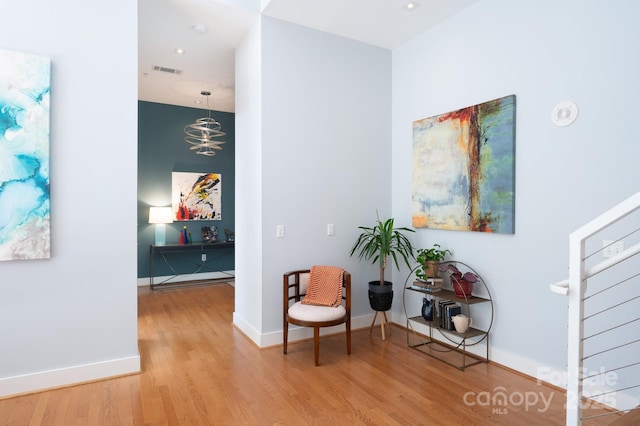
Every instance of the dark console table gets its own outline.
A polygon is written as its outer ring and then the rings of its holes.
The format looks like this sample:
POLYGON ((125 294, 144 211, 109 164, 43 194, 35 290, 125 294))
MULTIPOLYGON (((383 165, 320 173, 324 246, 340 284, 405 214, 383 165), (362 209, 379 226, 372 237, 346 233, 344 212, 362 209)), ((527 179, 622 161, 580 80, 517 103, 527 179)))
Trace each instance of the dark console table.
MULTIPOLYGON (((180 244, 150 245, 149 273, 150 281, 150 286, 152 289, 162 284, 154 284, 154 259, 156 255, 161 255, 173 253, 182 253, 197 252, 201 253, 203 258, 205 257, 208 251, 224 249, 229 249, 233 250, 234 246, 234 242, 216 242, 214 243, 202 243, 180 244)), ((203 259, 202 261, 203 265, 207 261, 203 259)))

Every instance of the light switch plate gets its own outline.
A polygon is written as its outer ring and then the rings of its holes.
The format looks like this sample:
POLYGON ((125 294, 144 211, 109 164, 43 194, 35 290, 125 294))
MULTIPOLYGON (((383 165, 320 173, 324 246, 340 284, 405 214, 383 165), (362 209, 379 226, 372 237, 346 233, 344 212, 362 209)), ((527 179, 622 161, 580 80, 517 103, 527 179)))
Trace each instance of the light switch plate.
POLYGON ((334 234, 334 224, 328 224, 327 227, 327 235, 329 236, 333 236, 334 234))

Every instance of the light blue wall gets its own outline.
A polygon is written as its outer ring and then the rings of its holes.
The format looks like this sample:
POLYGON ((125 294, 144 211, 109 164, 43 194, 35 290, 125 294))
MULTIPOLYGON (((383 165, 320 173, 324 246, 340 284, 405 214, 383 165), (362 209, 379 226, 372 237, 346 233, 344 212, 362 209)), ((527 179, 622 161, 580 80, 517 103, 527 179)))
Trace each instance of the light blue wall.
POLYGON ((137 16, 136 3, 126 0, 93 3, 90 7, 82 7, 74 0, 27 0, 3 4, 0 31, 0 48, 47 56, 52 62, 50 151, 51 155, 51 260, 0 262, 0 396, 139 371, 140 362, 137 341, 136 236, 137 103, 137 16))
MULTIPOLYGON (((638 190, 638 146, 634 132, 639 100, 637 44, 640 32, 635 22, 640 6, 634 0, 532 1, 482 0, 469 9, 392 52, 266 19, 264 57, 243 63, 260 67, 259 96, 245 92, 236 114, 252 111, 247 122, 259 127, 243 134, 244 139, 265 139, 252 153, 261 160, 251 163, 252 193, 259 198, 242 203, 256 211, 242 211, 246 244, 260 244, 259 259, 249 256, 240 261, 246 266, 257 265, 236 290, 246 298, 260 291, 259 320, 249 322, 256 334, 277 338, 281 325, 281 274, 285 270, 320 262, 342 264, 353 273, 356 316, 369 314, 364 284, 376 270, 346 256, 360 225, 372 224, 377 208, 384 217, 393 214, 400 224, 410 224, 411 160, 411 121, 512 93, 517 95, 516 234, 509 236, 420 229, 415 239, 422 247, 439 241, 480 270, 496 295, 496 324, 491 353, 497 361, 534 375, 536 366, 564 367, 566 341, 566 301, 549 293, 548 283, 567 277, 568 233, 638 190), (550 124, 550 107, 567 98, 576 101, 581 109, 577 123, 565 129, 550 124), (275 239, 275 224, 287 225, 287 238, 275 239), (326 223, 335 223, 336 236, 325 236, 326 223)), ((65 380, 50 381, 52 371, 77 381, 124 373, 137 361, 136 242, 136 130, 136 18, 135 3, 118 0, 79 10, 71 0, 28 0, 3 7, 3 47, 52 57, 52 260, 1 263, 0 322, 14 326, 1 328, 0 394, 8 394, 63 384, 65 380), (118 267, 96 270, 96 259, 106 259, 118 267), (117 130, 96 131, 97 123, 118 123, 117 130), (116 20, 120 31, 111 31, 116 20)), ((250 304, 240 301, 235 313, 251 318, 250 304)), ((397 288, 404 280, 406 271, 392 274, 397 288)), ((397 297, 393 316, 402 315, 397 297)))
POLYGON ((261 214, 262 208, 262 111, 263 107, 262 84, 261 23, 259 19, 236 50, 236 123, 237 127, 236 140, 236 170, 243 170, 236 174, 238 190, 236 194, 236 241, 235 245, 236 263, 234 324, 241 328, 245 334, 260 345, 262 340, 261 323, 263 308, 263 292, 261 278, 263 259, 262 228, 261 214))
POLYGON ((495 361, 535 376, 540 365, 563 370, 566 361, 567 321, 566 299, 549 293, 548 284, 568 277, 568 234, 639 190, 640 170, 637 165, 640 149, 635 130, 638 114, 640 59, 638 53, 640 3, 632 0, 536 1, 483 0, 463 12, 393 51, 393 215, 404 219, 411 216, 411 123, 416 120, 511 94, 517 96, 516 139, 516 219, 514 236, 419 229, 416 238, 419 246, 424 247, 437 243, 453 250, 455 258, 469 263, 483 275, 495 296, 496 317, 491 339, 491 356, 495 361), (555 127, 550 120, 552 106, 565 99, 577 102, 580 111, 577 121, 569 127, 555 127))
MULTIPOLYGON (((262 214, 264 263, 262 281, 272 289, 281 287, 282 272, 318 264, 340 265, 352 273, 354 303, 352 307, 354 317, 371 314, 367 294, 367 282, 378 277, 377 267, 349 257, 349 252, 358 232, 357 226, 374 224, 377 209, 382 216, 390 214, 391 181, 388 167, 391 154, 389 118, 391 114, 391 55, 390 51, 273 19, 263 18, 263 25, 263 117, 263 210, 262 214), (277 224, 286 225, 286 238, 275 238, 277 224), (327 236, 327 224, 334 224, 335 235, 327 236)), ((269 291, 263 305, 278 307, 276 312, 266 310, 264 316, 264 331, 281 330, 281 292, 269 291)))
MULTIPOLYGON (((239 231, 260 229, 261 258, 243 278, 236 281, 238 295, 260 294, 259 310, 244 298, 237 300, 234 321, 261 345, 277 344, 281 327, 280 284, 282 272, 316 263, 340 264, 352 272, 354 285, 354 318, 359 321, 370 315, 365 283, 377 274, 373 266, 347 256, 360 225, 372 225, 377 208, 382 217, 394 216, 399 225, 411 224, 411 191, 412 121, 515 93, 517 100, 516 135, 516 234, 504 235, 420 229, 412 238, 419 248, 438 242, 453 250, 456 258, 472 265, 487 281, 495 298, 495 322, 492 330, 490 355, 493 360, 536 377, 539 366, 562 370, 566 357, 566 300, 549 293, 548 284, 567 277, 568 236, 571 231, 637 191, 638 171, 633 164, 639 153, 638 145, 630 141, 638 91, 634 78, 639 63, 629 55, 639 34, 630 17, 639 8, 629 1, 545 3, 485 0, 391 52, 265 17, 253 56, 260 70, 259 118, 250 121, 259 128, 254 151, 259 157, 254 168, 261 186, 253 194, 261 199, 256 212, 248 213, 239 231), (577 123, 563 129, 550 122, 551 107, 564 99, 577 102, 581 110, 577 123), (286 225, 286 238, 276 239, 275 226, 286 225), (557 47, 557 40, 573 39, 572 49, 557 47), (326 223, 336 224, 336 236, 326 237, 326 223), (615 30, 595 32, 593 22, 615 30), (620 105, 614 113, 608 105, 620 105)), ((392 273, 396 294, 392 311, 393 321, 403 324, 402 288, 409 270, 392 273)), ((253 105, 248 97, 246 104, 238 103, 238 114, 253 105)))
POLYGON ((352 273, 355 316, 370 315, 366 283, 377 274, 373 266, 359 262, 348 255, 357 234, 357 226, 374 223, 377 208, 383 216, 390 213, 390 181, 391 51, 378 48, 270 18, 261 18, 261 24, 241 48, 241 61, 236 68, 243 81, 260 90, 256 98, 241 96, 237 99, 237 120, 244 126, 256 126, 251 131, 238 132, 237 146, 252 146, 251 166, 256 186, 249 189, 256 197, 251 205, 256 211, 241 210, 242 222, 238 221, 238 240, 246 239, 246 244, 261 244, 261 258, 251 257, 250 248, 245 251, 238 245, 237 255, 245 268, 239 268, 236 278, 236 293, 246 297, 236 301, 235 323, 262 346, 281 343, 282 317, 282 275, 285 271, 309 267, 315 264, 340 265, 352 273), (276 225, 285 225, 285 238, 276 238, 276 225), (330 222, 335 225, 335 236, 327 236, 326 228, 330 222), (256 298, 263 298, 259 310, 252 307, 256 298))

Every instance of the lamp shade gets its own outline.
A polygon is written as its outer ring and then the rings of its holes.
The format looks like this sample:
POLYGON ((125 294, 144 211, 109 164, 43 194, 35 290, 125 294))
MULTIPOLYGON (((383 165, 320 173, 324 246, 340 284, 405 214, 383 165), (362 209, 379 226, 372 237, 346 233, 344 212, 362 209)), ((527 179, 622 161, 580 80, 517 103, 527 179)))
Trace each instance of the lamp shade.
POLYGON ((149 224, 164 224, 173 222, 173 212, 171 207, 150 207, 149 212, 149 224))

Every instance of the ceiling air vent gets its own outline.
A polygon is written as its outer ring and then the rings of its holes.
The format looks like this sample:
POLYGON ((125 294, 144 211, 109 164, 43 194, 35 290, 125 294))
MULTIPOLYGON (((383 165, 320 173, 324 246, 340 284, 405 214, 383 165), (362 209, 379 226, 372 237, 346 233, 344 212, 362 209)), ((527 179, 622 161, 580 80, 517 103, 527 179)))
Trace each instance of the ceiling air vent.
POLYGON ((179 70, 166 67, 157 66, 153 66, 153 70, 156 71, 168 73, 177 75, 181 75, 183 71, 179 70))

